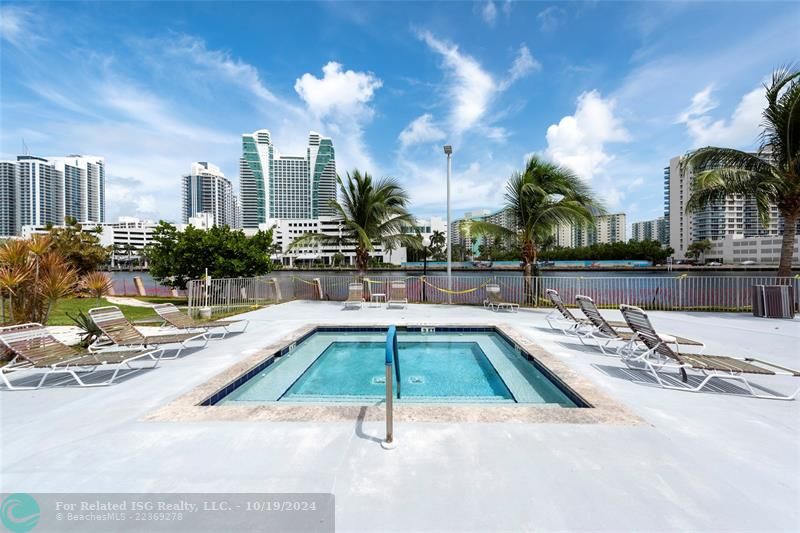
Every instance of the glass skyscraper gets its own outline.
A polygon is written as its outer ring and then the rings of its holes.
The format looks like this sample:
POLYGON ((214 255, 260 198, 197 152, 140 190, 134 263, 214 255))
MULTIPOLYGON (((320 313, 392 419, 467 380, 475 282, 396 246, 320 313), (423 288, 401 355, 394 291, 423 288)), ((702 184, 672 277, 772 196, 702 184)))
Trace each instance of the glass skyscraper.
POLYGON ((254 228, 270 219, 314 219, 335 214, 328 204, 337 197, 335 155, 332 140, 314 132, 310 132, 306 154, 292 156, 280 154, 272 143, 269 130, 263 129, 252 133, 242 135, 242 156, 240 160, 240 193, 242 225, 246 228, 254 228))
POLYGON ((20 235, 22 226, 64 225, 65 217, 73 217, 79 222, 101 223, 105 221, 105 172, 104 157, 73 155, 62 157, 42 157, 22 155, 15 161, 0 161, 0 235, 20 235))
POLYGON ((227 225, 232 228, 238 227, 237 212, 237 204, 231 184, 218 167, 207 162, 197 162, 192 165, 191 173, 182 177, 182 217, 184 223, 189 223, 189 219, 201 213, 213 215, 214 225, 223 226, 227 225))

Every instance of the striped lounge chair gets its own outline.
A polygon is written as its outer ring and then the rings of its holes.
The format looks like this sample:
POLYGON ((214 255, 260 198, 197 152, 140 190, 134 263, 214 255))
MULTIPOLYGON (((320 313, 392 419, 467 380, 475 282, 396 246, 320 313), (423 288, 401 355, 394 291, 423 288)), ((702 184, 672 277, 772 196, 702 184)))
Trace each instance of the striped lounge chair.
POLYGON ((746 393, 733 393, 750 397, 770 399, 794 400, 800 392, 800 386, 791 394, 785 395, 770 392, 763 388, 750 382, 746 376, 758 375, 764 377, 782 375, 800 377, 800 371, 793 370, 754 358, 742 358, 716 355, 684 354, 673 351, 665 340, 656 331, 644 311, 637 307, 622 304, 620 309, 626 321, 637 336, 637 340, 646 346, 646 351, 624 350, 620 353, 622 359, 628 367, 647 371, 662 388, 695 392, 699 392, 710 386, 712 380, 731 380, 740 382, 746 388, 746 393), (689 384, 687 369, 698 372, 704 377, 695 385, 689 384), (680 374, 680 381, 670 376, 667 370, 677 370, 680 374))
POLYGON ((0 344, 11 357, 9 363, 0 368, 0 377, 7 390, 31 390, 41 388, 50 375, 69 375, 80 387, 93 387, 111 385, 122 369, 139 370, 143 367, 130 365, 132 362, 147 358, 152 361, 152 368, 157 366, 164 351, 160 348, 121 350, 115 349, 98 352, 83 353, 72 347, 62 343, 52 336, 41 323, 28 323, 0 328, 0 344), (9 379, 11 375, 28 374, 42 374, 36 385, 14 385, 9 379), (99 382, 85 382, 86 376, 98 370, 108 368, 115 368, 109 378, 99 382))
MULTIPOLYGON (((558 292, 553 289, 546 289, 546 293, 550 301, 554 306, 551 311, 545 318, 549 326, 553 329, 560 329, 565 335, 572 334, 576 334, 580 330, 593 327, 592 323, 587 319, 580 319, 574 316, 570 310, 565 306, 558 292)), ((628 328, 626 322, 616 322, 612 321, 608 323, 614 327, 628 328)))
MULTIPOLYGON (((591 298, 583 295, 576 295, 575 299, 583 313, 591 323, 593 327, 580 329, 577 333, 580 341, 585 344, 585 340, 591 339, 604 354, 609 355, 606 349, 612 342, 620 342, 616 351, 617 355, 621 350, 631 348, 630 344, 637 342, 635 333, 627 331, 620 331, 605 319, 591 298)), ((706 346, 702 342, 678 336, 662 334, 661 338, 666 342, 675 346, 676 351, 681 351, 681 346, 699 347, 700 354, 706 346)))
POLYGON ((187 314, 182 312, 173 304, 168 303, 152 306, 156 313, 169 325, 179 330, 202 330, 208 332, 211 339, 211 329, 221 329, 222 331, 220 338, 224 338, 229 333, 231 333, 230 327, 238 324, 243 327, 236 332, 240 333, 245 331, 249 324, 249 320, 244 319, 228 320, 218 320, 207 322, 200 321, 193 318, 187 314))
POLYGON ((110 345, 115 345, 119 347, 139 347, 144 348, 171 345, 178 345, 175 355, 168 358, 162 356, 162 359, 174 359, 178 357, 183 349, 187 347, 190 341, 202 341, 204 347, 208 342, 208 334, 204 331, 186 332, 174 331, 157 335, 144 335, 130 323, 118 307, 113 306, 89 309, 89 315, 93 321, 104 334, 90 346, 90 350, 97 350, 110 345))

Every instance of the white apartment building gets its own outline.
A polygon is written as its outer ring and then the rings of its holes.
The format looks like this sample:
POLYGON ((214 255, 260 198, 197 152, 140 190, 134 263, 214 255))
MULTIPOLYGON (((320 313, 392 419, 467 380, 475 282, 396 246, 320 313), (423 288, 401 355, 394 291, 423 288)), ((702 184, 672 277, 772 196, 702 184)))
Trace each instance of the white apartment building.
POLYGON ((403 232, 414 235, 419 234, 423 239, 426 238, 430 239, 434 232, 442 232, 445 236, 445 243, 447 240, 447 225, 445 220, 440 217, 433 217, 426 219, 415 219, 414 226, 407 227, 403 232))
POLYGON ((0 161, 0 238, 14 236, 19 234, 16 205, 17 175, 17 166, 15 162, 11 161, 0 161))
POLYGON ((92 223, 103 222, 105 218, 105 166, 103 157, 78 155, 62 157, 44 157, 21 155, 14 161, 0 161, 0 236, 20 235, 23 226, 62 225, 67 215, 82 223, 92 223))
POLYGON ((84 155, 71 155, 63 157, 47 157, 48 161, 52 164, 63 180, 63 194, 60 200, 63 205, 64 216, 74 217, 78 222, 103 222, 105 218, 105 163, 103 157, 84 155))
POLYGON ((146 257, 143 256, 142 251, 146 246, 152 242, 154 231, 157 225, 154 221, 141 219, 133 217, 120 216, 116 222, 106 223, 101 224, 100 243, 104 246, 113 246, 111 260, 112 267, 120 263, 126 263, 134 261, 141 261, 143 266, 147 266, 146 257))
POLYGON ((553 231, 556 246, 567 247, 581 247, 604 243, 626 242, 627 226, 625 213, 615 213, 604 215, 596 216, 593 224, 574 225, 570 224, 559 224, 553 231))
MULTIPOLYGON (((729 235, 721 239, 711 241, 712 245, 710 251, 703 255, 706 262, 717 261, 727 264, 738 264, 752 261, 760 265, 777 265, 780 259, 782 236, 740 237, 729 235)), ((800 235, 795 240, 793 252, 793 264, 800 264, 800 255, 798 251, 800 247, 800 235)))
MULTIPOLYGON (((293 266, 297 263, 308 263, 321 261, 326 265, 332 265, 334 256, 340 253, 345 256, 345 265, 355 266, 355 248, 351 245, 344 243, 344 235, 342 226, 339 220, 333 217, 326 216, 312 219, 272 219, 260 225, 258 229, 263 230, 273 229, 273 243, 280 247, 281 252, 272 258, 287 266, 293 266), (322 244, 318 243, 292 249, 289 248, 294 240, 308 233, 318 233, 338 237, 341 242, 329 244, 322 244)), ((406 251, 404 247, 390 251, 385 250, 381 245, 376 243, 370 255, 379 259, 384 262, 399 264, 406 261, 406 251)), ((256 229, 246 229, 244 233, 251 235, 255 233, 256 229)))
POLYGON ((664 245, 669 243, 669 234, 668 223, 665 217, 659 217, 655 219, 637 222, 632 223, 632 231, 631 240, 636 241, 647 241, 645 240, 657 241, 664 245))
POLYGON ((623 213, 617 213, 615 214, 604 215, 596 217, 594 226, 597 243, 605 243, 628 242, 626 237, 627 231, 626 215, 623 213))
POLYGON ((284 219, 311 219, 335 215, 328 203, 336 197, 336 177, 335 154, 331 139, 310 131, 306 153, 301 155, 281 155, 273 144, 269 130, 262 129, 242 135, 243 152, 240 161, 240 192, 243 228, 256 228, 269 220, 284 219))
POLYGON ((684 157, 675 157, 670 160, 668 177, 665 181, 665 189, 668 193, 669 225, 669 244, 675 251, 674 258, 685 259, 688 246, 693 242, 707 239, 711 241, 757 237, 773 237, 769 241, 783 234, 783 221, 779 214, 776 206, 771 206, 770 225, 764 228, 759 222, 757 209, 753 199, 740 195, 730 195, 725 200, 711 204, 700 210, 690 214, 686 214, 686 206, 691 194, 693 176, 690 170, 684 166, 684 157))
POLYGON ((202 213, 207 220, 207 215, 211 216, 213 220, 212 225, 217 224, 221 226, 227 225, 232 228, 238 227, 238 202, 235 197, 231 183, 217 166, 207 162, 196 162, 191 165, 191 173, 182 177, 182 219, 184 224, 188 224, 191 218, 195 218, 202 213))

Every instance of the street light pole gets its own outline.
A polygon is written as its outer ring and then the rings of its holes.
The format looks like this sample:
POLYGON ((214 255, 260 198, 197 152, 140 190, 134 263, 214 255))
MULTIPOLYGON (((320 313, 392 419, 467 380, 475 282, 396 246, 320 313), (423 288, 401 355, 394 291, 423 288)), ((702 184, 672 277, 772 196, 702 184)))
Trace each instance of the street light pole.
POLYGON ((423 303, 426 302, 426 294, 427 272, 427 261, 430 245, 430 238, 426 236, 422 239, 423 249, 423 264, 424 262, 423 271, 422 294, 422 299, 423 303))
MULTIPOLYGON (((447 267, 448 291, 453 291, 452 290, 452 248, 451 244, 452 238, 451 217, 450 198, 451 194, 450 189, 451 163, 452 147, 451 145, 444 145, 444 152, 447 157, 447 237, 447 267)), ((452 293, 448 292, 448 303, 452 303, 452 293)))

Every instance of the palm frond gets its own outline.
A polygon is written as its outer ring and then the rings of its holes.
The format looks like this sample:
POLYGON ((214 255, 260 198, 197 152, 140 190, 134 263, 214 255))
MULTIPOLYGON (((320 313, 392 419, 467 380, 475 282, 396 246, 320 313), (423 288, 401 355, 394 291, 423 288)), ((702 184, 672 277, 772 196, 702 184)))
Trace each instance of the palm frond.
POLYGON ((488 236, 498 238, 511 238, 516 237, 517 232, 503 226, 483 221, 473 221, 470 227, 470 234, 488 236))
POLYGON ((729 195, 745 195, 755 200, 761 224, 769 224, 770 203, 778 199, 785 190, 786 183, 771 163, 756 155, 734 149, 713 147, 704 147, 687 154, 685 163, 694 173, 691 193, 686 205, 686 212, 694 212, 710 204, 724 201, 729 195))
POLYGON ((336 244, 339 240, 337 236, 330 235, 319 233, 306 233, 294 239, 288 247, 289 251, 296 248, 319 244, 336 244))

